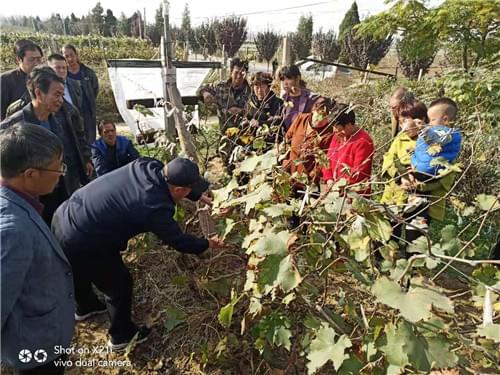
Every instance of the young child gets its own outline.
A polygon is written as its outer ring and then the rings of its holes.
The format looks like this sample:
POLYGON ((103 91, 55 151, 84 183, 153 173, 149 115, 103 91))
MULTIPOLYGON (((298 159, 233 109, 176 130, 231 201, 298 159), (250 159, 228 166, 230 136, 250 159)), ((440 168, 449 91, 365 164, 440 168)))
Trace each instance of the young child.
POLYGON ((439 163, 439 157, 449 163, 453 163, 457 159, 461 146, 461 135, 459 130, 450 127, 455 121, 458 110, 456 103, 452 100, 448 98, 441 98, 432 102, 428 109, 429 125, 424 127, 420 132, 416 143, 415 150, 411 157, 411 162, 412 166, 415 171, 414 176, 418 181, 423 182, 439 177, 439 172, 446 167, 439 163))

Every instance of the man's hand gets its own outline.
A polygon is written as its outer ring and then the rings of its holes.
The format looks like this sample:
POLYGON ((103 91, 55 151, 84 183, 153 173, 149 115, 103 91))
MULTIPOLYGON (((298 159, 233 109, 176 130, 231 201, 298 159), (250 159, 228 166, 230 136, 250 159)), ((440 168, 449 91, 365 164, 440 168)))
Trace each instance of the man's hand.
POLYGON ((203 100, 205 104, 211 104, 216 103, 216 99, 215 96, 210 93, 206 91, 202 93, 203 99, 203 100))
POLYGON ((216 235, 208 239, 209 244, 209 248, 213 249, 218 248, 222 248, 226 247, 226 244, 216 235))
POLYGON ((203 194, 202 194, 199 200, 199 201, 204 203, 210 206, 212 206, 212 198, 211 198, 205 193, 203 194))
POLYGON ((255 119, 251 119, 250 122, 250 127, 254 128, 258 128, 259 126, 259 121, 255 119))
POLYGON ((86 167, 86 173, 89 178, 92 174, 94 169, 92 163, 90 161, 86 164, 85 169, 86 167))

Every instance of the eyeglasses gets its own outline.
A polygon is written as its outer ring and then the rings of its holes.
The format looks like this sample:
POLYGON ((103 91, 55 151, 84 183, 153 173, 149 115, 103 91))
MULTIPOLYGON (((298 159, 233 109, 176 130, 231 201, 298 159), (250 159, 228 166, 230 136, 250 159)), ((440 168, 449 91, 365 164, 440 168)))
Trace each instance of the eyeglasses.
POLYGON ((53 172, 61 174, 63 176, 65 176, 67 172, 67 165, 64 163, 62 163, 61 168, 61 170, 46 169, 40 168, 36 168, 37 170, 44 171, 53 172))

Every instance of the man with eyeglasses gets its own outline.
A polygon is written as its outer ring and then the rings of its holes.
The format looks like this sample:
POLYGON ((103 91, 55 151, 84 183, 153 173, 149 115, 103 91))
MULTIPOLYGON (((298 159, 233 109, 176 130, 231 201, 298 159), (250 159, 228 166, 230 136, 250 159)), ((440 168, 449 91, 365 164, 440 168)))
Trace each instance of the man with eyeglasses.
POLYGON ((65 171, 63 161, 63 145, 56 135, 40 126, 26 123, 19 123, 0 131, 0 224, 1 307, 1 357, 3 363, 15 369, 17 374, 47 374, 56 375, 64 373, 64 366, 55 364, 60 359, 65 359, 55 352, 55 346, 69 347, 73 335, 74 323, 74 297, 73 278, 71 266, 62 249, 41 216, 43 205, 38 198, 52 192, 65 171))
POLYGON ((35 67, 28 77, 27 86, 31 99, 25 106, 0 123, 0 128, 6 128, 20 122, 25 122, 42 126, 57 135, 64 145, 64 162, 68 166, 66 174, 57 187, 52 193, 41 198, 45 206, 43 217, 50 226, 53 214, 57 207, 82 185, 88 183, 88 177, 92 172, 90 160, 90 149, 85 139, 83 125, 76 109, 69 103, 64 103, 64 82, 50 67, 35 67))
POLYGON ((8 106, 20 98, 25 94, 27 94, 26 83, 28 76, 34 68, 42 62, 43 53, 40 47, 30 40, 23 39, 16 42, 14 48, 14 52, 16 56, 16 61, 18 64, 18 68, 3 73, 0 77, 0 98, 1 106, 0 121, 7 117, 6 116, 8 106))

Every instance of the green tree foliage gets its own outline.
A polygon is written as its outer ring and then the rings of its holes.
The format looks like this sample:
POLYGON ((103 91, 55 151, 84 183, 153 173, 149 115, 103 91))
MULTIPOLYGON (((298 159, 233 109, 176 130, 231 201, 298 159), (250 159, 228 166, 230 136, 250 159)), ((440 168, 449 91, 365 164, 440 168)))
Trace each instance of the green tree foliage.
POLYGON ((180 29, 180 40, 181 40, 185 42, 190 40, 192 28, 191 30, 191 23, 189 7, 187 3, 186 2, 183 12, 182 17, 182 21, 180 29))
POLYGON ((465 70, 469 69, 470 65, 477 66, 483 59, 487 59, 500 49, 500 38, 499 34, 500 28, 500 2, 488 0, 447 0, 437 8, 434 20, 435 27, 439 37, 450 50, 455 51, 459 51, 461 58, 462 66, 465 70), (472 61, 468 60, 472 57, 472 61))
POLYGON ((55 14, 52 14, 48 21, 46 23, 46 28, 47 32, 60 35, 64 34, 64 24, 62 19, 59 13, 55 14))
POLYGON ((119 35, 124 36, 131 36, 130 31, 130 19, 122 12, 121 12, 117 27, 119 35))
POLYGON ((310 54, 312 45, 313 23, 313 18, 311 14, 307 16, 302 16, 300 17, 296 32, 289 35, 289 37, 291 44, 292 59, 299 59, 307 57, 310 54))
POLYGON ((355 1, 345 15, 339 29, 340 61, 357 67, 364 68, 369 64, 375 65, 387 54, 392 42, 392 38, 390 35, 386 37, 376 37, 372 34, 368 33, 364 35, 360 35, 356 28, 360 23, 360 20, 357 5, 355 1))
POLYGON ((350 9, 347 11, 339 27, 339 39, 343 39, 344 35, 349 31, 351 31, 354 26, 360 23, 359 13, 358 10, 357 3, 353 2, 350 9))
POLYGON ((213 20, 204 22, 194 30, 194 38, 196 42, 197 52, 201 53, 206 57, 215 55, 217 51, 216 25, 218 24, 218 20, 213 20))
POLYGON ((215 35, 218 46, 220 50, 224 47, 226 53, 228 57, 233 57, 238 51, 243 43, 245 42, 247 34, 247 22, 246 18, 233 15, 224 18, 218 22, 215 23, 215 35))
POLYGON ((281 39, 280 35, 270 30, 263 32, 259 32, 255 38, 256 47, 261 58, 267 61, 267 67, 269 71, 269 64, 272 59, 276 53, 280 43, 281 39))
POLYGON ((425 74, 432 63, 439 47, 438 39, 438 35, 434 27, 434 18, 435 11, 427 8, 422 0, 397 0, 390 9, 368 18, 361 23, 357 28, 357 35, 363 37, 368 35, 372 35, 376 38, 384 38, 388 35, 396 33, 400 33, 400 39, 397 46, 399 63, 405 75, 410 78, 416 78, 421 70, 425 74))
POLYGON ((337 60, 339 56, 340 51, 340 47, 335 33, 332 29, 327 32, 323 32, 320 28, 320 31, 314 34, 312 42, 312 48, 314 55, 324 60, 333 61, 337 60))
POLYGON ((90 16, 91 28, 92 32, 96 33, 97 34, 103 35, 104 27, 104 16, 103 14, 104 10, 99 1, 95 6, 95 7, 91 9, 90 16))
POLYGON ((107 9, 106 11, 106 15, 104 18, 104 26, 103 35, 108 37, 115 36, 116 36, 117 30, 117 20, 112 11, 113 10, 107 9))

